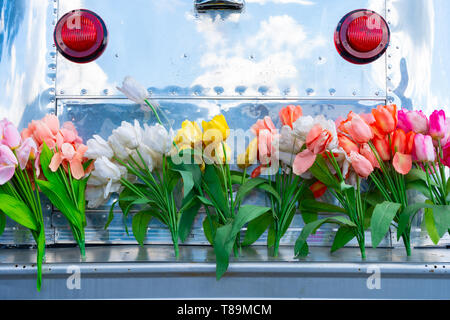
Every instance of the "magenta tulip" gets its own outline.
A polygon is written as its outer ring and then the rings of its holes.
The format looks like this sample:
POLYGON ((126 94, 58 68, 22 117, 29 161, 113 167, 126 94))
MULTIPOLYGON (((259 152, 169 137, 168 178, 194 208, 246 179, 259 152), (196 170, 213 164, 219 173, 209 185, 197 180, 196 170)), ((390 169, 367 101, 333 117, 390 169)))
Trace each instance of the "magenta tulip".
POLYGON ((442 162, 445 166, 450 167, 450 142, 448 142, 443 148, 443 155, 442 162))
POLYGON ((413 152, 414 160, 418 161, 427 162, 434 162, 436 158, 436 155, 433 143, 432 137, 428 135, 416 134, 414 139, 414 143, 413 152))
POLYGON ((429 124, 430 124, 430 128, 429 133, 432 138, 436 140, 440 140, 444 138, 446 136, 448 127, 447 124, 445 112, 442 110, 436 110, 431 114, 429 124))
POLYGON ((422 111, 410 111, 402 109, 398 111, 398 127, 407 133, 413 130, 415 133, 428 134, 429 127, 429 123, 427 118, 422 111))

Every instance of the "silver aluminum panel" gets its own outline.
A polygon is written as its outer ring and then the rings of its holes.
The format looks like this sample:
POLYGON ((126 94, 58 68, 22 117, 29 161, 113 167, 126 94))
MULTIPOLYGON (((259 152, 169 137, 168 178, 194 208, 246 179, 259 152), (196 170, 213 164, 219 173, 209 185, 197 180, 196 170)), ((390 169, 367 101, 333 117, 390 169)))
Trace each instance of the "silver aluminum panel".
POLYGON ((179 260, 175 260, 170 246, 150 246, 141 246, 93 247, 88 248, 86 260, 81 262, 77 248, 51 248, 47 250, 47 262, 44 266, 44 271, 42 291, 38 293, 35 288, 35 256, 33 250, 1 250, 0 255, 0 299, 86 299, 125 298, 131 299, 168 298, 189 299, 196 298, 289 298, 358 299, 448 299, 450 295, 450 255, 447 249, 414 249, 412 257, 407 258, 403 249, 368 249, 366 261, 361 261, 357 248, 345 248, 330 255, 329 248, 312 248, 310 256, 300 260, 293 258, 293 247, 280 247, 280 258, 272 258, 264 247, 254 247, 243 249, 238 261, 232 258, 228 271, 220 281, 215 280, 214 253, 212 247, 190 246, 181 246, 179 260), (80 289, 69 290, 67 284, 69 276, 79 267, 80 273, 80 289), (380 289, 369 289, 367 285, 374 270, 380 272, 380 289))
POLYGON ((307 1, 290 0, 284 1, 247 0, 242 13, 220 14, 216 12, 196 13, 194 9, 194 0, 115 0, 113 4, 110 0, 59 0, 58 18, 73 9, 85 8, 98 13, 105 22, 109 31, 108 47, 101 57, 94 62, 82 65, 73 63, 58 54, 57 61, 57 95, 62 96, 116 96, 120 94, 116 89, 126 75, 132 76, 144 85, 157 97, 177 96, 184 97, 200 96, 249 97, 267 96, 272 97, 368 97, 377 98, 386 94, 386 59, 384 55, 374 63, 367 65, 353 65, 341 58, 334 47, 333 36, 338 23, 344 15, 355 9, 369 8, 385 16, 385 0, 307 1))
MULTIPOLYGON (((324 114, 328 117, 334 119, 340 116, 344 116, 351 110, 366 112, 378 104, 385 103, 385 100, 292 100, 288 99, 280 100, 261 99, 257 100, 230 100, 182 99, 159 99, 160 108, 174 121, 173 128, 181 128, 181 122, 186 119, 197 121, 205 120, 220 112, 225 115, 232 129, 241 129, 245 131, 259 118, 269 115, 278 120, 278 111, 284 106, 291 104, 302 105, 305 115, 313 115, 324 114)), ((61 122, 72 121, 78 125, 80 135, 86 140, 96 133, 106 139, 114 128, 120 125, 121 121, 132 121, 137 118, 141 124, 155 122, 151 113, 142 110, 136 105, 125 99, 113 99, 100 98, 96 99, 58 99, 57 113, 61 122)), ((119 208, 116 208, 115 217, 108 229, 104 230, 112 200, 106 206, 85 212, 87 218, 86 239, 87 243, 136 243, 131 231, 131 217, 124 223, 128 226, 129 234, 125 230, 123 218, 119 208)), ((52 219, 52 224, 55 228, 55 243, 73 243, 73 239, 65 218, 60 213, 54 212, 52 219)), ((155 220, 150 225, 146 240, 147 243, 155 243, 166 244, 172 242, 169 230, 155 220)), ((325 225, 318 230, 316 234, 310 237, 310 242, 312 246, 331 245, 337 230, 335 225, 325 225)), ((207 244, 202 228, 204 214, 197 216, 188 244, 207 244)), ((282 244, 291 244, 295 242, 303 225, 301 217, 297 216, 294 220, 292 226, 282 240, 282 244)), ((254 204, 267 204, 264 195, 260 193, 254 193, 246 200, 254 204)), ((379 246, 391 246, 391 240, 389 234, 379 246)), ((267 236, 265 233, 257 243, 262 245, 266 244, 267 236)), ((366 232, 367 246, 371 245, 370 232, 366 232)), ((348 246, 358 246, 356 240, 348 246)), ((333 201, 329 194, 325 201, 333 201)))

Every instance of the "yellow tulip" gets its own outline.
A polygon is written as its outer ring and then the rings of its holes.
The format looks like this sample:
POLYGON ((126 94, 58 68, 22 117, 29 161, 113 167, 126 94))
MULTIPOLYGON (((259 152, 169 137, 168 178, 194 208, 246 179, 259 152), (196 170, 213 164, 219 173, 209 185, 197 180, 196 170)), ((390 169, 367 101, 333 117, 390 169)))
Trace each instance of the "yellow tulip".
POLYGON ((203 135, 203 141, 205 145, 209 145, 212 141, 217 142, 224 141, 228 138, 229 134, 229 129, 228 125, 224 116, 220 114, 216 116, 211 120, 209 122, 203 121, 202 124, 204 134, 203 135))
POLYGON ((257 138, 254 138, 249 144, 247 148, 245 153, 243 154, 238 155, 237 161, 237 165, 242 169, 247 168, 253 164, 256 163, 257 153, 257 146, 258 142, 257 138))
POLYGON ((189 146, 194 149, 198 144, 198 143, 202 141, 202 132, 199 126, 196 122, 192 121, 185 120, 182 124, 182 128, 178 131, 176 136, 174 140, 176 145, 180 147, 185 146, 189 146))

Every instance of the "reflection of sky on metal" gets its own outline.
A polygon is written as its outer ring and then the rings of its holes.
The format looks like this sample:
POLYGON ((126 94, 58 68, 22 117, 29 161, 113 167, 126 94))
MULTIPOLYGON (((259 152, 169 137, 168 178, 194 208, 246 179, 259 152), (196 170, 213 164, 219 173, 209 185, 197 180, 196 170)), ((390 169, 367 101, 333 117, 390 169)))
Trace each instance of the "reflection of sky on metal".
POLYGON ((438 107, 450 112, 449 79, 449 66, 450 44, 448 40, 448 32, 449 28, 448 17, 450 13, 450 2, 443 0, 432 1, 404 0, 394 0, 388 15, 391 22, 392 38, 392 43, 389 53, 393 58, 387 63, 393 68, 387 73, 392 79, 391 87, 395 93, 396 102, 402 103, 405 107, 424 110, 428 114, 438 107))
POLYGON ((156 97, 187 96, 237 96, 244 97, 267 96, 305 96, 328 97, 331 91, 335 97, 352 97, 354 92, 357 97, 373 97, 378 90, 384 91, 385 85, 381 80, 385 71, 384 58, 372 66, 354 66, 344 61, 336 52, 333 42, 333 32, 340 18, 346 13, 367 3, 360 0, 350 0, 340 3, 330 0, 325 0, 319 4, 315 1, 283 0, 247 0, 245 10, 239 14, 195 13, 192 1, 177 0, 155 1, 140 0, 111 2, 106 0, 82 0, 74 1, 60 0, 59 16, 70 10, 82 7, 95 11, 106 21, 110 36, 107 49, 99 59, 89 65, 76 65, 62 58, 58 57, 58 94, 69 96, 78 95, 84 88, 87 96, 105 96, 105 88, 110 96, 121 95, 115 88, 126 75, 131 75, 148 87, 156 97))
POLYGON ((16 1, 0 1, 1 14, 0 53, 0 116, 8 118, 16 124, 20 123, 25 112, 34 111, 39 114, 38 110, 42 110, 47 105, 47 101, 41 101, 42 94, 49 86, 46 76, 47 72, 47 25, 48 9, 46 1, 32 0, 26 1, 18 0, 16 1))

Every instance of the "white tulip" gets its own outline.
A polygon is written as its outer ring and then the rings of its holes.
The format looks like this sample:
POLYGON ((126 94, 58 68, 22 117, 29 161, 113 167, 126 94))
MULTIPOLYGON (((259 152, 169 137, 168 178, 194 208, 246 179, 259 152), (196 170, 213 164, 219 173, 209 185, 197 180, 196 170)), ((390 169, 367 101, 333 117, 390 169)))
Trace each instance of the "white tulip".
MULTIPOLYGON (((113 149, 116 154, 116 149, 120 147, 130 149, 137 149, 142 142, 142 129, 139 123, 136 119, 133 126, 131 123, 124 121, 121 124, 121 126, 113 130, 112 134, 108 140, 110 141, 110 145, 113 149), (110 140, 113 140, 112 145, 110 140)), ((118 153, 121 154, 124 152, 119 150, 118 153)))
POLYGON ((167 154, 171 151, 172 147, 172 143, 174 138, 174 133, 171 128, 169 132, 163 125, 158 124, 151 126, 144 124, 143 141, 144 144, 154 151, 161 154, 167 154))
POLYGON ((117 192, 121 189, 120 179, 127 177, 127 172, 126 168, 114 163, 104 156, 102 156, 95 161, 94 166, 95 168, 92 172, 87 184, 87 189, 86 196, 89 208, 97 207, 107 201, 111 193, 117 192))
POLYGON ((296 154, 300 152, 301 148, 304 143, 304 140, 301 140, 293 134, 293 131, 290 126, 286 125, 281 128, 280 134, 276 136, 277 142, 280 152, 285 152, 293 154, 296 154))
POLYGON ((122 87, 117 87, 117 89, 123 93, 127 98, 137 103, 137 104, 144 105, 145 101, 144 100, 148 99, 149 95, 149 94, 146 88, 145 88, 133 78, 128 76, 123 80, 122 87))
POLYGON ((103 156, 107 157, 108 158, 112 158, 114 155, 114 153, 108 142, 104 140, 104 139, 97 135, 94 135, 93 138, 88 140, 87 143, 88 150, 86 151, 85 156, 89 159, 97 159, 103 156))
POLYGON ((116 135, 111 135, 108 139, 108 143, 114 153, 114 156, 123 161, 126 161, 131 151, 123 145, 122 145, 116 135))

